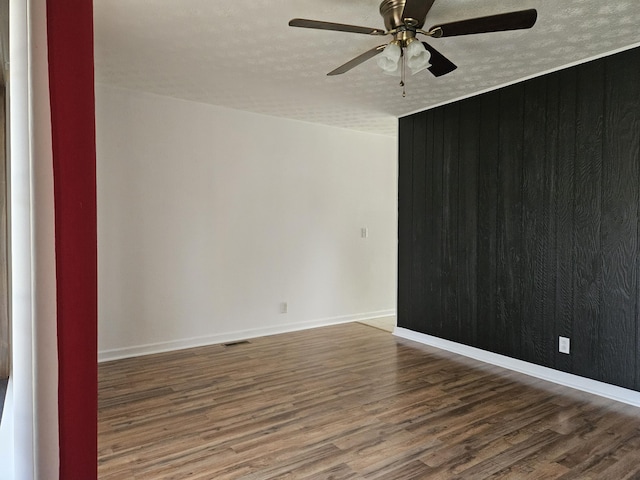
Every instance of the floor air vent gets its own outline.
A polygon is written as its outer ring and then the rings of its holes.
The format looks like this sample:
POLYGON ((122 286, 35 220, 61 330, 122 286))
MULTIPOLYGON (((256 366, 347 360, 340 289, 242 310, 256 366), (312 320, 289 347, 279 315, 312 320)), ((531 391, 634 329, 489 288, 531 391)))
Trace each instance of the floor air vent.
POLYGON ((227 343, 223 343, 223 346, 228 347, 236 346, 251 343, 247 340, 239 340, 241 341, 236 341, 227 343))

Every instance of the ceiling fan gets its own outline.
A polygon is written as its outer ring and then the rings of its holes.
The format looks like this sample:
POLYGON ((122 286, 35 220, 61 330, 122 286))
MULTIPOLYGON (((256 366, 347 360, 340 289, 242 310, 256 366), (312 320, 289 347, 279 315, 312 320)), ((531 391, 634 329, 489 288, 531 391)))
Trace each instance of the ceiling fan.
POLYGON ((378 63, 385 73, 402 76, 400 86, 404 86, 405 68, 409 67, 413 75, 427 68, 436 77, 448 74, 458 67, 429 44, 418 40, 416 36, 420 34, 433 38, 438 38, 481 33, 526 29, 533 27, 537 18, 537 11, 533 9, 524 10, 452 22, 433 26, 428 30, 422 30, 425 20, 435 0, 382 0, 379 10, 384 22, 386 30, 374 28, 298 18, 293 19, 289 22, 289 26, 364 34, 377 36, 392 35, 393 41, 377 46, 363 53, 328 73, 329 76, 342 74, 348 71, 379 54, 378 63))

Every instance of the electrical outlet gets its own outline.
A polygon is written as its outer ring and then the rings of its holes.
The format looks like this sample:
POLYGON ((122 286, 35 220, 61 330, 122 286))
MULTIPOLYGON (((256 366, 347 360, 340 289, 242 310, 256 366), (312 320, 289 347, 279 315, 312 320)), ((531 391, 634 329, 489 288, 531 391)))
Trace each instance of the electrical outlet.
POLYGON ((368 238, 368 233, 369 235, 368 228, 366 227, 362 227, 361 230, 361 238, 368 238))
POLYGON ((288 306, 287 302, 281 302, 280 305, 280 313, 282 314, 286 314, 288 311, 288 306))
POLYGON ((559 336, 559 352, 562 353, 566 354, 570 354, 570 339, 567 337, 559 336))

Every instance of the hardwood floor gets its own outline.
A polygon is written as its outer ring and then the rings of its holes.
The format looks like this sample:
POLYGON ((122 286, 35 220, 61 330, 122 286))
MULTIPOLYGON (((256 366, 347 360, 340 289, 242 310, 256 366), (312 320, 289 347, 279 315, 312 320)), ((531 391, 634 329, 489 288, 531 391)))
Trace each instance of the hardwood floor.
POLYGON ((99 366, 99 478, 103 480, 128 479, 369 479, 621 479, 640 478, 640 409, 610 401, 400 339, 381 330, 355 323, 255 339, 235 346, 212 346, 104 363, 99 366))

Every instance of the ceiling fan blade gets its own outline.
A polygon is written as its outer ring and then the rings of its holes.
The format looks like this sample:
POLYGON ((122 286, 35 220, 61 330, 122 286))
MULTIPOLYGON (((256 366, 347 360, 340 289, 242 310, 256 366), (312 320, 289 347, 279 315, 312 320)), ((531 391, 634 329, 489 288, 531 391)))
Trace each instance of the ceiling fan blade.
POLYGON ((417 24, 421 26, 424 24, 425 19, 435 0, 406 0, 402 15, 402 20, 410 18, 416 20, 417 24))
POLYGON ((430 52, 431 56, 430 60, 431 66, 427 69, 436 77, 443 76, 455 70, 458 67, 448 59, 434 48, 425 42, 422 42, 426 49, 430 52))
POLYGON ((345 73, 369 59, 375 56, 383 51, 386 45, 380 45, 356 57, 337 68, 327 74, 329 76, 333 76, 345 73))
POLYGON ((387 35, 384 30, 368 27, 364 27, 344 24, 297 18, 296 18, 289 21, 289 26, 326 30, 339 31, 352 33, 356 33, 372 35, 387 35))
POLYGON ((536 22, 538 12, 534 9, 525 10, 469 19, 445 24, 437 25, 431 28, 430 31, 435 38, 472 34, 514 30, 531 28, 536 22))

